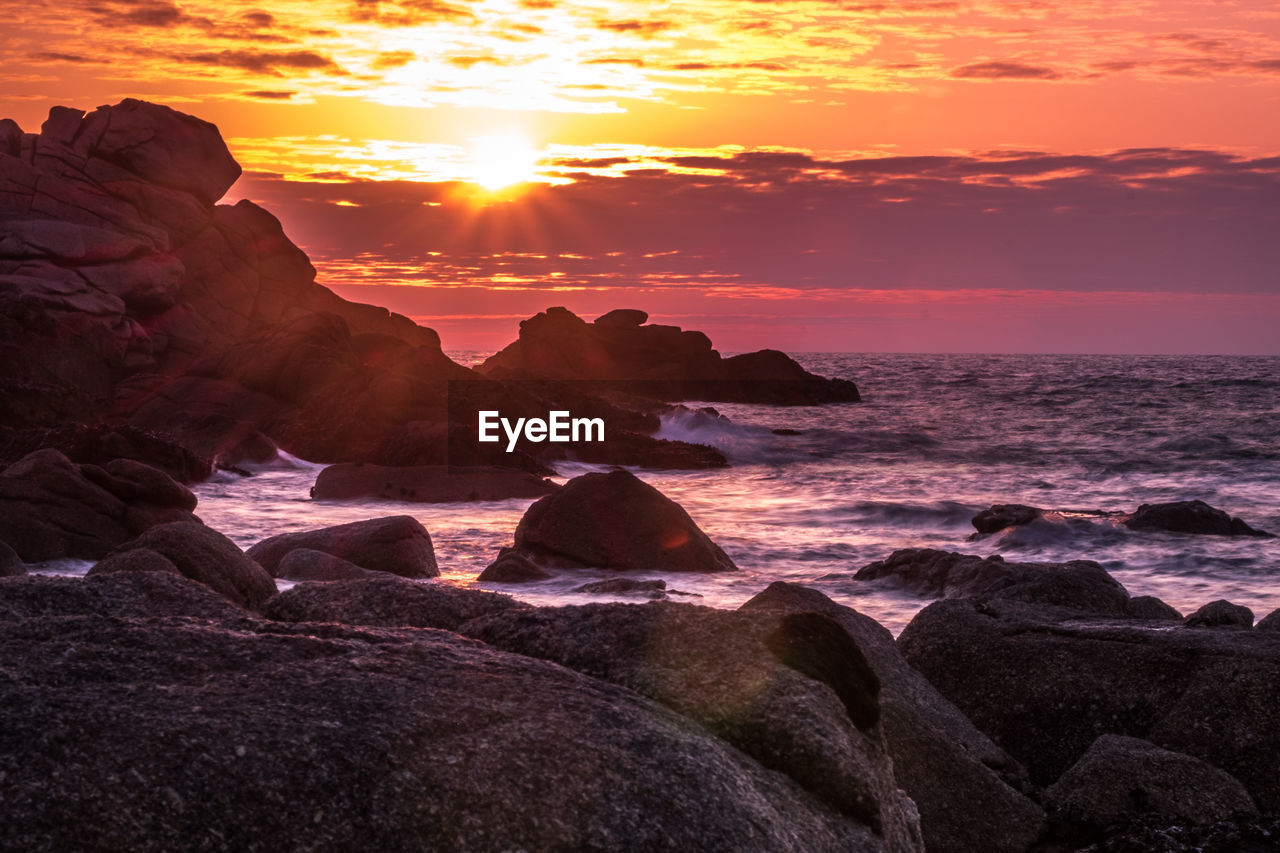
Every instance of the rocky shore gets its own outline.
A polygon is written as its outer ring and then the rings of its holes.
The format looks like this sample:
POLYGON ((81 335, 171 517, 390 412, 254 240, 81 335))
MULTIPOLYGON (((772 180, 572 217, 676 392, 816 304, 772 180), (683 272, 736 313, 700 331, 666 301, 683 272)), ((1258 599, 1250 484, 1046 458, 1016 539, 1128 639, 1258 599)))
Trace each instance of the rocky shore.
MULTIPOLYGON (((429 531, 410 517, 394 516, 270 538, 244 551, 189 513, 179 520, 159 520, 131 538, 113 528, 87 549, 101 558, 84 579, 27 575, 23 561, 45 553, 8 528, 0 584, 0 777, 5 793, 0 849, 452 849, 1043 851, 1102 849, 1229 850, 1227 839, 1266 837, 1280 812, 1275 773, 1280 613, 1254 623, 1247 609, 1217 601, 1186 618, 1155 598, 1135 597, 1096 563, 1036 564, 935 551, 902 551, 860 573, 865 582, 896 582, 940 600, 923 609, 897 640, 878 623, 810 588, 776 581, 735 611, 668 600, 535 608, 509 596, 441 582, 429 531), (305 580, 278 592, 275 577, 305 580)), ((676 503, 624 471, 578 477, 531 506, 497 565, 514 560, 544 572, 613 569, 622 581, 683 571, 733 571, 734 565, 676 503)), ((8 479, 65 477, 87 490, 110 481, 48 449, 5 471, 8 479)), ((184 491, 167 474, 148 468, 147 489, 112 492, 128 513, 184 491)))

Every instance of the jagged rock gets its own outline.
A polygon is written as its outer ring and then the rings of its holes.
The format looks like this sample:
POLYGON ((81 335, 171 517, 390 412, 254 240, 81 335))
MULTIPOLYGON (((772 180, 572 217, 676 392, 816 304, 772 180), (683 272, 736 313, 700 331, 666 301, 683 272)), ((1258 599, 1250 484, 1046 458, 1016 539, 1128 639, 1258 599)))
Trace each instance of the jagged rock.
POLYGON ((1009 527, 1027 524, 1043 516, 1043 510, 1031 506, 1016 504, 994 505, 973 517, 972 523, 979 534, 992 534, 1009 527))
POLYGON ((909 849, 919 845, 916 809, 897 787, 879 726, 879 684, 852 639, 833 621, 819 614, 740 613, 656 601, 645 605, 607 604, 503 611, 464 624, 459 631, 504 650, 549 660, 591 676, 624 685, 685 715, 764 765, 788 776, 832 809, 876 830, 890 848, 909 849))
POLYGON ((628 309, 609 312, 590 325, 562 307, 554 307, 521 322, 518 340, 485 361, 477 370, 497 378, 587 380, 599 388, 669 400, 690 399, 779 404, 817 404, 860 400, 855 383, 841 379, 828 379, 810 374, 784 354, 770 349, 723 359, 703 333, 662 325, 641 325, 648 315, 628 309))
POLYGON ((1236 627, 1249 628, 1253 627, 1254 615, 1251 609, 1242 605, 1236 605, 1228 601, 1220 599, 1205 605, 1186 618, 1185 624, 1189 627, 1236 627))
POLYGON ((967 853, 976 849, 996 853, 1020 853, 1038 838, 1045 822, 1044 811, 1025 794, 1030 787, 1024 768, 981 732, 900 655, 891 633, 872 619, 834 601, 817 591, 786 582, 775 582, 742 606, 743 611, 817 612, 835 620, 853 639, 880 681, 881 722, 897 782, 917 804, 926 849, 934 853, 967 853))
POLYGON ((286 553, 280 560, 275 570, 277 577, 293 581, 327 582, 354 579, 380 575, 394 577, 384 572, 374 572, 356 565, 340 557, 328 553, 307 548, 296 548, 286 553))
POLYGON ((1144 738, 1163 748, 1192 755, 1231 774, 1241 781, 1265 813, 1280 809, 1280 786, 1271 757, 1280 751, 1280 706, 1273 700, 1280 673, 1280 636, 1273 632, 1230 629, 1170 629, 1167 624, 1084 617, 1078 612, 997 599, 989 601, 942 600, 920 611, 897 641, 905 657, 984 732, 1026 765, 1035 783, 1049 785, 1077 761, 1102 733, 1144 738))
POLYGON ((16 552, 5 542, 0 541, 0 577, 11 577, 25 575, 27 571, 26 565, 16 552))
POLYGON ((55 617, 102 616, 117 619, 140 619, 160 617, 185 617, 213 620, 234 620, 247 616, 243 610, 209 588, 172 572, 143 570, 90 576, 83 579, 32 575, 0 582, 0 620, 33 619, 47 620, 55 617))
POLYGON ((162 567, 151 555, 128 556, 130 551, 143 550, 152 552, 172 564, 183 576, 202 584, 219 593, 238 606, 257 611, 277 592, 275 583, 259 564, 247 556, 227 537, 201 524, 179 522, 155 526, 122 546, 90 570, 90 577, 120 572, 154 571, 162 567))
MULTIPOLYGON (((869 564, 856 572, 855 579, 862 581, 888 580, 914 593, 949 598, 1007 599, 1059 606, 1101 614, 1130 615, 1130 598, 1125 588, 1096 562, 1080 560, 1063 563, 1027 563, 1006 561, 998 555, 987 558, 929 549, 901 549, 885 560, 869 564)), ((1150 612, 1151 605, 1145 602, 1137 607, 1143 612, 1150 612)))
POLYGON ((479 467, 425 466, 397 467, 343 463, 326 467, 321 471, 311 492, 312 498, 322 500, 340 500, 374 497, 397 501, 430 502, 494 501, 507 499, 540 497, 554 491, 558 486, 551 481, 527 472, 505 468, 479 467))
POLYGON ((1199 500, 1143 505, 1123 523, 1135 530, 1161 530, 1193 534, 1254 536, 1265 537, 1272 535, 1253 528, 1240 519, 1236 518, 1199 500))
POLYGON ((250 850, 319 849, 435 850, 836 851, 919 853, 919 844, 892 844, 855 820, 838 815, 783 776, 768 771, 687 719, 632 692, 565 669, 431 629, 380 629, 238 620, 226 623, 84 616, 60 619, 0 620, 0 656, 6 668, 0 714, 0 773, 4 773, 5 819, 0 822, 0 848, 31 851, 222 849, 250 850))
POLYGON ((8 543, 27 563, 66 557, 97 558, 156 524, 183 520, 199 523, 190 511, 196 507, 195 495, 160 471, 133 460, 117 459, 104 466, 76 465, 55 449, 32 452, 0 473, 0 540, 8 543))
POLYGON ((302 584, 282 592, 270 601, 265 611, 267 618, 290 622, 337 622, 346 624, 388 627, 419 627, 455 630, 464 623, 487 614, 525 606, 509 596, 453 586, 438 582, 420 583, 397 577, 385 576, 320 584, 302 584))
MULTIPOLYGON (((543 569, 588 567, 619 570, 685 572, 708 572, 737 570, 730 558, 704 534, 680 506, 624 469, 607 473, 592 473, 573 478, 558 491, 535 502, 524 514, 515 532, 513 553, 543 569)), ((482 575, 481 580, 497 579, 482 575)))
POLYGON ((439 573, 429 532, 415 519, 402 515, 374 519, 303 532, 282 534, 265 539, 248 549, 247 556, 256 561, 269 573, 278 577, 280 563, 289 552, 301 548, 320 551, 342 558, 362 568, 412 578, 436 577, 439 573))
POLYGON ((1240 782, 1229 774, 1194 757, 1162 749, 1142 739, 1104 734, 1045 793, 1046 802, 1061 820, 1100 829, 1139 815, 1158 815, 1172 822, 1205 824, 1240 816, 1257 816, 1257 808, 1240 782))

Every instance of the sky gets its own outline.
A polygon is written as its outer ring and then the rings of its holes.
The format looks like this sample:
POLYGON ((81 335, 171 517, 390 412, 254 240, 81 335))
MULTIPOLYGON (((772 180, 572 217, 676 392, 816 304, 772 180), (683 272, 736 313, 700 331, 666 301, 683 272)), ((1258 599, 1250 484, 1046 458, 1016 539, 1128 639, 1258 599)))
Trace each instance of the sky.
POLYGON ((131 96, 162 103, 216 123, 245 172, 223 201, 249 198, 273 212, 318 268, 318 280, 348 298, 385 305, 440 331, 446 350, 495 350, 515 337, 519 319, 556 304, 590 318, 616 307, 644 308, 654 321, 701 329, 725 352, 770 347, 799 351, 1219 353, 1280 354, 1280 5, 1244 0, 906 0, 677 0, 673 2, 522 0, 22 0, 0 0, 0 114, 35 132, 53 104, 90 109, 131 96))

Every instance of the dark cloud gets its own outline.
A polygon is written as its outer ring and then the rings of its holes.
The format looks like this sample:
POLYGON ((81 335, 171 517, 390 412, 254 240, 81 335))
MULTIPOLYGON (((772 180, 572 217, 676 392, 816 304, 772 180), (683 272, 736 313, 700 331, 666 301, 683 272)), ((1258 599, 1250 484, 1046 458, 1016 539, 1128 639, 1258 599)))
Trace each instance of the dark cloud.
POLYGON ((164 28, 187 24, 210 30, 215 24, 207 17, 190 15, 176 4, 167 0, 102 0, 86 6, 86 10, 91 14, 97 24, 109 27, 151 27, 164 28))
POLYGON ((105 61, 96 57, 88 57, 80 55, 56 52, 40 52, 28 54, 28 56, 31 60, 42 63, 47 62, 83 64, 101 64, 105 61))
POLYGON ((647 38, 674 27, 674 22, 665 20, 649 20, 629 19, 627 20, 599 20, 594 23, 600 29, 623 33, 634 33, 647 38))
POLYGON ((352 20, 375 22, 388 27, 409 26, 446 20, 473 19, 474 15, 469 9, 439 0, 355 0, 347 13, 352 20))
POLYGON ((332 59, 312 51, 295 51, 270 53, 241 50, 225 50, 217 52, 200 52, 173 54, 169 58, 179 62, 237 69, 276 76, 284 76, 284 71, 324 71, 336 74, 345 73, 332 59))
POLYGON ((276 20, 273 15, 267 12, 259 10, 244 12, 243 14, 239 17, 249 25, 254 27, 263 28, 271 27, 275 24, 276 20))
POLYGON ((261 90, 243 92, 244 96, 256 99, 277 101, 284 100, 290 100, 298 93, 295 91, 261 90))
POLYGON ((1061 79, 1063 75, 1051 67, 1027 64, 1022 62, 993 60, 974 63, 951 69, 950 77, 961 79, 973 79, 1054 80, 1061 79))

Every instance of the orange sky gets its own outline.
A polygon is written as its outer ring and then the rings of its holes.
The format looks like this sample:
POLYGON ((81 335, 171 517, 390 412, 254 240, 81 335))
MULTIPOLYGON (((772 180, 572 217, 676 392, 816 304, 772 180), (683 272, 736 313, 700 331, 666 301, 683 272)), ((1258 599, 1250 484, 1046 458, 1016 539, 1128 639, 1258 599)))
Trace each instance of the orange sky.
POLYGON ((722 348, 1278 352, 1280 311, 1280 86, 1280 2, 1085 0, 858 2, 835 0, 708 0, 673 2, 518 0, 288 0, 258 3, 151 0, 4 1, 0 112, 34 131, 54 103, 87 108, 133 96, 157 101, 216 122, 247 173, 228 198, 251 197, 275 212, 331 285, 349 297, 388 304, 440 329, 447 348, 492 348, 514 336, 516 319, 555 303, 589 314, 623 304, 711 333, 722 348), (538 181, 493 194, 471 184, 538 181))

